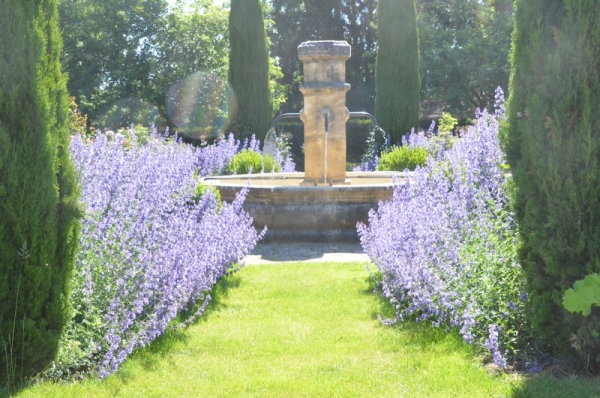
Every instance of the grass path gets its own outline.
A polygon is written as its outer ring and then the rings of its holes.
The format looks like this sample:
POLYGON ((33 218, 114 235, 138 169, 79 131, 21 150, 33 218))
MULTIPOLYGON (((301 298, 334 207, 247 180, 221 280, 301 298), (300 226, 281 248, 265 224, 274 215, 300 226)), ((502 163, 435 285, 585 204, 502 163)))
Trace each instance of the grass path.
POLYGON ((185 330, 168 334, 145 349, 135 353, 118 372, 101 382, 89 381, 67 385, 47 383, 22 391, 18 397, 306 397, 495 397, 510 396, 511 387, 510 376, 491 376, 474 359, 472 349, 464 344, 459 336, 423 325, 407 323, 385 328, 376 319, 378 313, 390 313, 390 307, 374 294, 364 264, 350 263, 298 263, 254 266, 249 266, 222 281, 216 290, 212 305, 203 317, 185 330))

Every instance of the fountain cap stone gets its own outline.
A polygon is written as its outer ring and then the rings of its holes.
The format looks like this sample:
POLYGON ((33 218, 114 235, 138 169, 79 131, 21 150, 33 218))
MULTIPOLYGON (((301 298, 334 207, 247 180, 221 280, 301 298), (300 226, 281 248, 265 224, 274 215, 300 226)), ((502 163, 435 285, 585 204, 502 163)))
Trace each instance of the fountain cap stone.
POLYGON ((345 60, 351 58, 351 46, 345 41, 323 40, 325 41, 311 41, 303 42, 298 48, 298 56, 303 61, 307 61, 317 59, 338 59, 345 60))

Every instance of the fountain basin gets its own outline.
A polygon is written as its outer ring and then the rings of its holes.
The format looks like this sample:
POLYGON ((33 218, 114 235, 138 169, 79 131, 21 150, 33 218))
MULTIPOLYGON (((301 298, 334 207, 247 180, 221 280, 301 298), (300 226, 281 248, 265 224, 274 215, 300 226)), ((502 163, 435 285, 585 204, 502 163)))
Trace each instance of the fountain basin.
POLYGON ((204 184, 215 186, 219 191, 223 201, 231 202, 239 191, 250 183, 248 194, 243 208, 253 217, 254 228, 261 231, 266 224, 268 230, 264 242, 290 242, 303 241, 336 242, 348 241, 355 242, 359 240, 356 228, 357 222, 367 223, 369 210, 377 208, 380 201, 391 200, 393 192, 392 179, 394 175, 400 184, 406 179, 408 173, 396 172, 348 172, 347 177, 350 185, 316 186, 301 186, 300 182, 304 179, 304 173, 282 173, 203 177, 204 184))

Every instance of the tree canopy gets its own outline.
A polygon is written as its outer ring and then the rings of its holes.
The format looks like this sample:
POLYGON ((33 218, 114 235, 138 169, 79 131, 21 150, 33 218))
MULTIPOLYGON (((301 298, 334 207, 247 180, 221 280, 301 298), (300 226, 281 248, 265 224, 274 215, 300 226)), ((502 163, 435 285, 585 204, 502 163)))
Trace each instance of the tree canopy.
POLYGON ((196 0, 186 7, 176 6, 170 10, 165 0, 64 0, 60 3, 61 25, 64 32, 65 49, 62 62, 69 75, 69 90, 77 99, 81 112, 88 115, 89 124, 99 128, 103 127, 116 128, 139 122, 146 124, 156 122, 197 133, 207 124, 217 124, 216 118, 222 114, 229 43, 227 32, 228 10, 214 6, 210 0, 196 0), (193 86, 200 94, 192 98, 183 94, 182 90, 192 91, 193 86), (188 106, 183 116, 174 110, 183 105, 188 106), (191 112, 190 107, 199 112, 191 112))
MULTIPOLYGON (((65 44, 62 64, 69 75, 69 90, 77 99, 81 112, 88 115, 88 123, 98 128, 126 126, 134 122, 148 124, 153 121, 188 131, 192 135, 210 135, 222 130, 226 113, 225 84, 228 67, 229 40, 227 31, 229 10, 222 6, 215 6, 211 0, 192 0, 169 7, 167 0, 60 0, 60 11, 65 44), (173 112, 185 103, 185 112, 173 112)), ((512 0, 416 0, 420 43, 421 103, 421 116, 437 118, 442 110, 463 118, 472 115, 475 108, 490 106, 496 86, 507 87, 509 66, 508 57, 512 24, 512 0)), ((301 63, 297 56, 297 47, 302 41, 332 39, 348 41, 352 47, 352 58, 347 61, 347 81, 353 86, 347 96, 347 107, 353 111, 365 110, 373 113, 375 106, 375 62, 377 51, 377 0, 262 0, 265 11, 265 23, 270 41, 270 82, 275 112, 297 112, 302 106, 302 96, 298 89, 302 81, 301 63)))
POLYGON ((230 44, 228 81, 230 85, 232 96, 229 106, 229 118, 230 130, 248 137, 254 133, 261 141, 265 137, 272 121, 273 112, 271 88, 269 82, 269 51, 267 45, 263 8, 260 0, 232 0, 229 18, 229 36, 230 44))
POLYGON ((417 0, 419 16, 419 36, 420 40, 422 88, 422 112, 424 117, 439 115, 442 110, 449 112, 459 117, 472 117, 476 108, 492 108, 495 90, 499 85, 508 92, 510 37, 512 29, 512 1, 498 0, 492 3, 482 2, 478 0, 417 0))

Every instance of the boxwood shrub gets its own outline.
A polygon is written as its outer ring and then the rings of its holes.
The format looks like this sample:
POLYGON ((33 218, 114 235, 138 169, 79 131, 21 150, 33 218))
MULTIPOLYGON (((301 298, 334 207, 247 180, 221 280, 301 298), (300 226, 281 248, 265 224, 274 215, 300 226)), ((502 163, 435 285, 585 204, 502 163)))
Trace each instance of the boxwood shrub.
POLYGON ((265 155, 264 157, 260 153, 250 150, 243 150, 236 154, 227 167, 226 174, 241 174, 260 173, 263 168, 263 158, 264 158, 264 171, 269 172, 272 170, 276 172, 280 171, 279 167, 270 155, 265 155))
POLYGON ((377 169, 379 171, 403 171, 407 169, 413 171, 418 166, 424 166, 427 161, 428 152, 426 148, 418 147, 411 148, 407 145, 396 146, 387 151, 382 152, 377 169))

